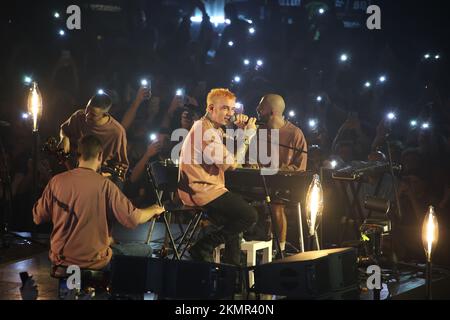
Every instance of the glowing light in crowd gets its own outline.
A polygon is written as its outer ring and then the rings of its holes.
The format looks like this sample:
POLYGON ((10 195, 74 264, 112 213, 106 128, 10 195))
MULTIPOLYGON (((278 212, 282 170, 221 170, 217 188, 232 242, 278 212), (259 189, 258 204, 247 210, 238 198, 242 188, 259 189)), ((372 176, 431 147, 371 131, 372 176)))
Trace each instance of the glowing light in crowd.
POLYGON ((105 93, 106 92, 102 89, 99 89, 97 92, 98 95, 104 95, 105 93))
POLYGON ((318 102, 320 102, 324 99, 320 96, 317 96, 316 101, 318 102))
POLYGON ((28 85, 32 83, 33 80, 32 79, 30 76, 25 76, 24 79, 24 83, 28 85))
POLYGON ((411 120, 410 123, 411 128, 412 127, 416 127, 417 125, 417 121, 415 120, 411 120))
POLYGON ((337 161, 336 160, 332 160, 331 163, 332 170, 333 169, 335 169, 337 165, 337 161))
POLYGON ((325 13, 325 9, 321 8, 318 10, 319 14, 323 15, 325 13))
POLYGON ((216 25, 221 24, 222 24, 226 23, 225 18, 222 16, 214 16, 210 18, 210 22, 216 25))
POLYGON ((241 81, 241 77, 239 76, 235 76, 234 78, 234 82, 239 83, 241 81))
MULTIPOLYGON (((211 17, 210 18, 210 22, 216 26, 223 24, 227 24, 227 25, 231 24, 231 23, 230 19, 225 19, 225 17, 223 16, 213 16, 211 17)), ((200 23, 204 20, 203 19, 201 15, 195 15, 197 16, 193 16, 190 18, 191 22, 196 23, 200 23)))
POLYGON ((244 107, 243 103, 239 102, 236 102, 235 105, 235 111, 238 113, 242 113, 244 108, 244 107))
POLYGON ((229 41, 228 44, 229 47, 233 47, 234 46, 234 42, 233 41, 229 41))
POLYGON ((318 122, 317 121, 316 119, 310 119, 308 123, 311 128, 315 128, 316 127, 318 122))
POLYGON ((57 19, 60 18, 60 14, 58 12, 54 12, 53 16, 55 16, 53 17, 57 19))
POLYGON ((423 123, 421 127, 423 128, 421 129, 429 129, 430 128, 430 124, 428 123, 423 123))
POLYGON ((341 54, 340 59, 341 62, 345 62, 348 61, 349 57, 347 54, 341 54))
POLYGON ((248 59, 244 59, 243 64, 244 62, 244 65, 248 66, 250 64, 250 60, 248 59))
POLYGON ((390 120, 395 120, 396 118, 396 114, 392 112, 390 112, 387 114, 387 118, 390 120))
POLYGON ((296 114, 295 113, 292 109, 291 111, 289 111, 288 115, 290 115, 288 116, 292 118, 295 117, 296 114))
POLYGON ((256 31, 254 27, 250 27, 249 29, 249 33, 252 34, 256 33, 254 32, 256 31))
POLYGON ((371 87, 371 83, 368 81, 367 82, 366 81, 364 85, 366 88, 370 88, 371 87))
POLYGON ((61 29, 60 29, 58 33, 60 36, 64 36, 65 35, 65 31, 61 29))
POLYGON ((190 18, 191 22, 197 23, 201 23, 203 19, 202 20, 202 16, 193 16, 190 18))
POLYGON ((29 114, 27 113, 22 113, 21 117, 23 118, 21 119, 29 119, 29 114))
POLYGON ((258 67, 259 66, 262 66, 263 65, 263 61, 260 59, 258 59, 256 63, 258 67))
POLYGON ((387 78, 387 77, 383 75, 379 77, 379 82, 382 83, 386 82, 387 78))

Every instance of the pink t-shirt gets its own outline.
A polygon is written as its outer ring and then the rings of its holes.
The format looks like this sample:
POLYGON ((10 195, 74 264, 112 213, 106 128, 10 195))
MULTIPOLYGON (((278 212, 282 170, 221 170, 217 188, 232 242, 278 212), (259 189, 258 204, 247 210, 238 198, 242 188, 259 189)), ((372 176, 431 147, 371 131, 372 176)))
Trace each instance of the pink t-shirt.
POLYGON ((76 147, 80 138, 87 135, 93 135, 99 138, 102 143, 103 151, 103 162, 110 160, 123 164, 126 169, 129 165, 127 154, 127 144, 126 133, 122 125, 111 116, 109 118, 108 122, 101 126, 86 122, 85 110, 78 110, 65 122, 61 125, 61 129, 70 140, 71 146, 76 147))
POLYGON ((81 268, 96 269, 102 269, 109 263, 112 253, 109 243, 110 239, 113 218, 126 227, 133 228, 137 226, 142 212, 133 205, 111 181, 90 169, 76 168, 76 169, 62 173, 53 177, 46 187, 41 197, 34 206, 33 211, 34 222, 38 224, 52 221, 53 229, 51 236, 51 247, 49 255, 51 261, 56 265, 77 265, 81 268))
POLYGON ((200 120, 196 121, 184 141, 181 150, 179 162, 179 184, 178 193, 181 200, 185 205, 192 206, 204 206, 224 194, 228 191, 225 186, 225 181, 224 172, 234 164, 234 156, 231 154, 223 143, 223 139, 224 133, 222 129, 214 128, 213 123, 205 117, 200 120))
MULTIPOLYGON (((283 170, 294 171, 306 171, 307 163, 307 154, 294 150, 280 146, 278 146, 279 164, 279 168, 283 170)), ((307 143, 303 133, 300 129, 287 120, 285 125, 279 129, 279 144, 291 147, 294 147, 300 150, 307 152, 307 143)), ((269 133, 268 138, 268 149, 275 147, 271 143, 271 138, 269 133)), ((262 126, 261 129, 265 129, 262 126)))

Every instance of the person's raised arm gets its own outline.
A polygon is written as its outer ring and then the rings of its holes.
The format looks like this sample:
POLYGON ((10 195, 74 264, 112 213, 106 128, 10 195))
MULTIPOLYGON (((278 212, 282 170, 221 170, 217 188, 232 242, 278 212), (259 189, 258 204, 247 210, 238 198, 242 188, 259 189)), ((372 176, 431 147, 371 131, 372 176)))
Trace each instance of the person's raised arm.
POLYGON ((133 169, 131 175, 130 180, 131 184, 137 182, 144 172, 147 164, 150 158, 151 158, 159 153, 161 149, 161 144, 160 142, 157 142, 150 144, 147 148, 146 152, 133 169))
POLYGON ((125 130, 129 130, 128 129, 134 121, 136 117, 137 110, 144 100, 146 100, 150 99, 151 95, 151 91, 147 88, 141 87, 138 91, 134 101, 133 102, 130 107, 126 112, 122 119, 121 123, 125 130))

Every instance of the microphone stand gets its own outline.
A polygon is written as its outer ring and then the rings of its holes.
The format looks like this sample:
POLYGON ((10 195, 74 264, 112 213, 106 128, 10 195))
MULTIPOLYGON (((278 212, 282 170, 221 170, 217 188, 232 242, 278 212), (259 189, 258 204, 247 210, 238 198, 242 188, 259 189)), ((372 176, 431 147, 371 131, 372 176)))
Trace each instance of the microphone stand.
MULTIPOLYGON (((397 209, 397 218, 400 219, 402 218, 402 214, 398 190, 395 180, 394 168, 392 159, 391 142, 389 139, 390 138, 390 134, 389 132, 386 136, 386 142, 388 154, 389 166, 394 192, 396 205, 397 209)), ((392 223, 392 231, 391 244, 392 250, 393 268, 394 274, 398 275, 397 262, 397 256, 395 252, 394 245, 395 223, 392 223)))
MULTIPOLYGON (((261 178, 263 183, 265 195, 265 201, 267 208, 268 208, 272 223, 272 231, 274 235, 278 252, 277 258, 282 259, 284 258, 284 255, 281 249, 281 246, 278 232, 276 228, 275 227, 275 221, 272 209, 270 203, 271 205, 271 199, 267 185, 266 178, 265 180, 265 175, 261 174, 261 178)), ((277 144, 281 147, 293 150, 298 152, 307 154, 308 152, 303 149, 299 149, 295 147, 285 145, 281 144, 277 144)), ((300 223, 301 221, 301 212, 299 215, 300 223)), ((302 230, 298 231, 302 234, 302 230)), ((302 245, 303 243, 303 238, 302 240, 302 245)), ((300 203, 299 206, 300 208, 300 203)))
POLYGON ((274 235, 277 248, 278 251, 277 258, 282 259, 284 258, 284 255, 281 249, 281 246, 278 231, 276 227, 275 226, 275 221, 273 213, 271 206, 271 198, 268 189, 265 177, 265 175, 261 174, 261 176, 264 188, 265 196, 265 201, 267 208, 268 208, 272 223, 272 231, 274 235))

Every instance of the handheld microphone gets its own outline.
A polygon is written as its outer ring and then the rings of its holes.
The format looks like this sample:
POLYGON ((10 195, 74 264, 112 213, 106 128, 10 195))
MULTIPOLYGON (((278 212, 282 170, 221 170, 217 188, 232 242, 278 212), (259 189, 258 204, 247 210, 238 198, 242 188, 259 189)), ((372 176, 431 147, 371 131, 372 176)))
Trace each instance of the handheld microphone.
MULTIPOLYGON (((234 123, 237 119, 236 115, 234 115, 230 117, 229 121, 230 123, 234 123)), ((264 121, 258 120, 257 120, 255 124, 258 126, 266 124, 264 121)), ((248 120, 244 123, 247 124, 248 124, 248 120)))

